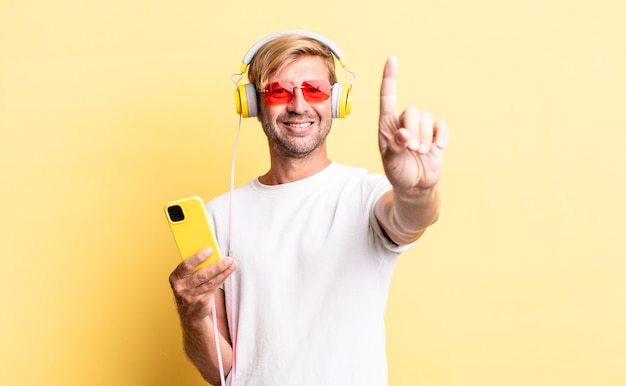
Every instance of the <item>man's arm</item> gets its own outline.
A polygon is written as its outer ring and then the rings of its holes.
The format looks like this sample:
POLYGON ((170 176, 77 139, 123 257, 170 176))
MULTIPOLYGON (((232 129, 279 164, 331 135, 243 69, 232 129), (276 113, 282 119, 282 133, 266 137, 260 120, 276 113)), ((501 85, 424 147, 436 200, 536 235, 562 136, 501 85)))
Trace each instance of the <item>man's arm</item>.
POLYGON ((237 264, 230 258, 226 258, 192 273, 193 269, 211 255, 210 251, 204 250, 180 263, 170 276, 170 283, 175 297, 182 328, 184 348, 187 355, 205 380, 214 385, 219 385, 221 381, 214 329, 214 322, 211 315, 212 302, 215 301, 217 324, 219 332, 219 342, 223 364, 224 373, 228 374, 232 366, 232 351, 226 318, 224 292, 219 288, 229 275, 237 268, 237 264))
MULTIPOLYGON (((185 351, 188 357, 199 371, 203 378, 212 385, 218 385, 221 383, 220 376, 220 372, 214 336, 213 320, 208 317, 198 321, 189 321, 181 316, 181 322, 183 333, 183 341, 185 351)), ((220 345, 221 352, 225 375, 228 374, 232 366, 232 349, 227 327, 227 322, 224 313, 224 295, 222 290, 218 290, 215 296, 220 345)))
POLYGON ((439 193, 437 187, 413 196, 406 196, 404 197, 393 190, 389 191, 382 196, 375 205, 374 212, 379 223, 391 241, 398 245, 407 245, 417 240, 423 234, 427 227, 431 225, 437 220, 439 211, 439 193))
POLYGON ((397 58, 391 57, 386 62, 382 79, 380 95, 379 145, 385 173, 393 188, 379 199, 374 208, 376 218, 391 240, 400 245, 405 245, 418 239, 428 226, 435 222, 438 217, 439 207, 439 191, 437 185, 441 176, 443 163, 443 150, 448 142, 448 129, 445 122, 435 122, 431 114, 412 107, 405 109, 399 116, 396 112, 396 82, 398 67, 397 58))

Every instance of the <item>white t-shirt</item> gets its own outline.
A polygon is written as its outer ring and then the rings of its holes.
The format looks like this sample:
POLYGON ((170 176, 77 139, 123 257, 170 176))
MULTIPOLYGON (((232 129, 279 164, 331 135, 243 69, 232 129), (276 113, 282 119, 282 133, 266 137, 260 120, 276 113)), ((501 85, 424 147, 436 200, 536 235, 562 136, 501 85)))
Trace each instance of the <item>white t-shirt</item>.
MULTIPOLYGON (((391 187, 383 175, 368 175, 366 170, 332 163, 321 172, 311 177, 288 184, 268 186, 254 180, 234 191, 232 199, 233 217, 232 230, 233 257, 238 263, 238 269, 224 285, 227 313, 231 335, 236 322, 236 365, 235 384, 239 386, 333 386, 387 386, 387 371, 384 318, 390 281, 397 255, 409 246, 398 247, 386 239, 373 214, 374 202, 391 187), (231 300, 234 296, 236 319, 231 314, 231 300), (232 294, 230 280, 234 280, 235 290, 232 294)), ((229 237, 229 193, 208 202, 207 209, 222 251, 227 253, 229 237)))

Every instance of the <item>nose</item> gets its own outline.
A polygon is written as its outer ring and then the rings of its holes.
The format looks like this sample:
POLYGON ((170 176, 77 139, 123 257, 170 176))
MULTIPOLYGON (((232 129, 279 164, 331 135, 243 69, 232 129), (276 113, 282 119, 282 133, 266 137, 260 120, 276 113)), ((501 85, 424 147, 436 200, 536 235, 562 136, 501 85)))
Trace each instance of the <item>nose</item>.
POLYGON ((298 113, 302 113, 307 111, 309 106, 308 102, 305 99, 303 95, 302 88, 300 87, 294 87, 292 93, 293 91, 293 96, 292 100, 288 103, 287 107, 288 111, 290 111, 298 113))

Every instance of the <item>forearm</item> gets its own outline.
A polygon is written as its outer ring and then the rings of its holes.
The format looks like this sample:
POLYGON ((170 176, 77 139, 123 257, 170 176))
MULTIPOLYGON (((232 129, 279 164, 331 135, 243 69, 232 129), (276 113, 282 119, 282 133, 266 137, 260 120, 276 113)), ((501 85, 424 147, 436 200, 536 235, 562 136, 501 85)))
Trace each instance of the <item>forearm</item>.
POLYGON ((392 241, 399 245, 405 245, 415 241, 423 234, 427 227, 431 225, 437 220, 439 211, 439 192, 437 186, 430 189, 422 191, 406 192, 399 192, 392 190, 384 194, 377 202, 374 210, 377 220, 392 241))
MULTIPOLYGON (((195 322, 188 322, 181 319, 182 324, 184 348, 187 356, 192 362, 206 381, 213 385, 220 385, 220 371, 215 338, 213 327, 213 322, 210 318, 206 318, 201 321, 195 322)), ((232 366, 232 348, 229 341, 219 332, 219 342, 224 369, 224 374, 228 374, 232 366)))
POLYGON ((170 275, 169 280, 173 291, 182 328, 184 349, 188 357, 197 368, 205 380, 215 385, 220 385, 220 367, 218 359, 216 337, 222 354, 224 374, 229 373, 232 367, 232 350, 226 312, 224 291, 220 287, 229 275, 237 269, 237 263, 229 257, 220 259, 216 262, 194 272, 195 268, 210 257, 213 252, 209 249, 203 249, 192 256, 183 260, 170 275), (216 335, 214 327, 218 327, 216 335))

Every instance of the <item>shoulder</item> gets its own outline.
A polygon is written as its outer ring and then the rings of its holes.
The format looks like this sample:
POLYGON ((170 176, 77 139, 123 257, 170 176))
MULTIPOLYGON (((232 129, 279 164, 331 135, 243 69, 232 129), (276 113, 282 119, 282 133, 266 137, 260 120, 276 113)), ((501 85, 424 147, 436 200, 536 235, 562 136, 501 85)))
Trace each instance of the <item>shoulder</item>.
POLYGON ((238 198, 244 197, 251 194, 253 181, 251 181, 239 187, 234 190, 232 195, 230 191, 228 191, 210 199, 205 205, 207 213, 210 215, 227 215, 229 208, 231 204, 233 193, 238 198))
POLYGON ((367 182, 371 181, 375 182, 382 181, 386 181, 387 179, 384 175, 376 173, 371 173, 367 168, 361 167, 357 167, 343 164, 333 163, 328 167, 326 174, 334 178, 340 179, 344 181, 353 180, 363 181, 367 182))

